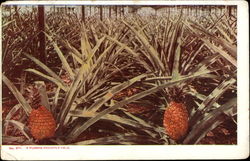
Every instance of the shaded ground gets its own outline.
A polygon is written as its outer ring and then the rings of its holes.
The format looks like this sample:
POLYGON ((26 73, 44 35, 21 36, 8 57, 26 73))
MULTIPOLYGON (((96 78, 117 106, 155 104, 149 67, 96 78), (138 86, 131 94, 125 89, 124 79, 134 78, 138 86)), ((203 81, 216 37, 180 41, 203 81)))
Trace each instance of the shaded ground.
POLYGON ((207 135, 197 144, 215 144, 232 145, 237 144, 237 125, 230 119, 226 119, 224 122, 217 127, 211 131, 207 133, 207 135))

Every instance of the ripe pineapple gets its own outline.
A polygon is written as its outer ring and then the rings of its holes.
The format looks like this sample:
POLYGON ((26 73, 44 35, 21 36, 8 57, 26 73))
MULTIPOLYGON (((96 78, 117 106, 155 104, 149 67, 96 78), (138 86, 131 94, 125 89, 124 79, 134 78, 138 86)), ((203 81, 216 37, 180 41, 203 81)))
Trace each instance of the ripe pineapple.
POLYGON ((53 137, 55 132, 56 127, 56 123, 50 111, 45 107, 41 105, 41 97, 38 89, 33 86, 34 87, 29 87, 26 94, 28 96, 26 97, 30 103, 32 108, 32 110, 29 116, 29 127, 32 135, 35 139, 40 140, 47 138, 53 137))
POLYGON ((51 113, 47 108, 43 106, 40 106, 36 109, 32 109, 32 110, 29 117, 29 127, 31 131, 32 136, 36 139, 41 140, 41 139, 53 137, 55 132, 56 127, 56 123, 51 113))
POLYGON ((169 136, 172 139, 176 141, 180 140, 187 133, 188 127, 188 112, 184 104, 181 103, 171 102, 167 108, 166 109, 164 115, 163 125, 164 125, 166 132, 169 136))

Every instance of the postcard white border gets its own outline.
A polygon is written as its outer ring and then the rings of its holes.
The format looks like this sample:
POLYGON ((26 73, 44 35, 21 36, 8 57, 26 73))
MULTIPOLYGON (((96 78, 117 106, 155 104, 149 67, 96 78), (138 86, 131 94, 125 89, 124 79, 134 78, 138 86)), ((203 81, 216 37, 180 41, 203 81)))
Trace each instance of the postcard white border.
POLYGON ((27 150, 27 148, 34 147, 54 147, 52 146, 12 146, 3 145, 1 148, 1 158, 5 160, 74 160, 97 160, 114 159, 118 160, 123 159, 243 159, 249 157, 249 60, 249 39, 248 34, 249 25, 248 3, 245 1, 140 1, 136 0, 132 1, 9 1, 2 4, 12 4, 29 5, 33 4, 35 5, 40 4, 49 5, 53 4, 72 5, 79 5, 83 4, 88 5, 201 5, 199 4, 208 5, 237 5, 238 17, 237 23, 238 31, 238 43, 237 50, 238 72, 237 76, 238 90, 238 145, 154 145, 146 146, 136 145, 128 146, 130 145, 102 146, 101 145, 95 146, 91 146, 87 145, 83 146, 53 146, 56 147, 67 147, 70 149, 45 149, 41 150, 37 149, 31 149, 27 150), (23 149, 10 150, 11 147, 14 148, 20 147, 23 149))

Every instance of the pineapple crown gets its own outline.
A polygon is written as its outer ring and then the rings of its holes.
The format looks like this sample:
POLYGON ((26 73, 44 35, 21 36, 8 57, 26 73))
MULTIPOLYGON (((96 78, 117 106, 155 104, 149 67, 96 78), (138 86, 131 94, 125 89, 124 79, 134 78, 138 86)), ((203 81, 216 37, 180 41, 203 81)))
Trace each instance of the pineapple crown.
POLYGON ((172 87, 168 92, 168 98, 169 102, 174 102, 179 103, 184 102, 184 94, 182 90, 183 89, 181 89, 177 87, 172 87))
POLYGON ((41 94, 40 96, 39 89, 34 85, 28 85, 25 89, 24 97, 25 97, 27 101, 33 109, 36 109, 40 107, 41 105, 41 94))

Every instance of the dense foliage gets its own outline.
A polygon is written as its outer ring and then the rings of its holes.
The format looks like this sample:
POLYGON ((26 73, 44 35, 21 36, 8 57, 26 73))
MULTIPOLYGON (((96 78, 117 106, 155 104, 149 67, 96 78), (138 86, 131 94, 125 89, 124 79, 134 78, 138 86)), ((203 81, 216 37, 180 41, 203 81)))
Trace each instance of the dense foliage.
POLYGON ((192 15, 187 16, 180 8, 173 16, 169 11, 160 16, 154 15, 143 16, 135 13, 120 18, 108 17, 100 19, 96 16, 88 17, 82 21, 76 14, 64 13, 56 14, 52 12, 46 13, 45 33, 46 37, 46 62, 41 62, 38 53, 39 42, 37 24, 37 11, 34 6, 32 10, 25 12, 16 11, 13 15, 3 16, 3 46, 2 59, 3 65, 3 144, 10 144, 197 144, 209 132, 228 119, 232 120, 236 124, 237 85, 236 87, 237 62, 236 58, 237 40, 236 18, 227 7, 223 6, 222 14, 192 15), (38 90, 40 103, 50 111, 56 121, 56 131, 53 137, 40 140, 33 139, 30 131, 28 118, 34 107, 32 103, 34 96, 33 89, 38 90), (178 141, 170 138, 163 125, 164 113, 171 101, 182 103, 187 109, 189 117, 188 129, 184 137, 178 141))

